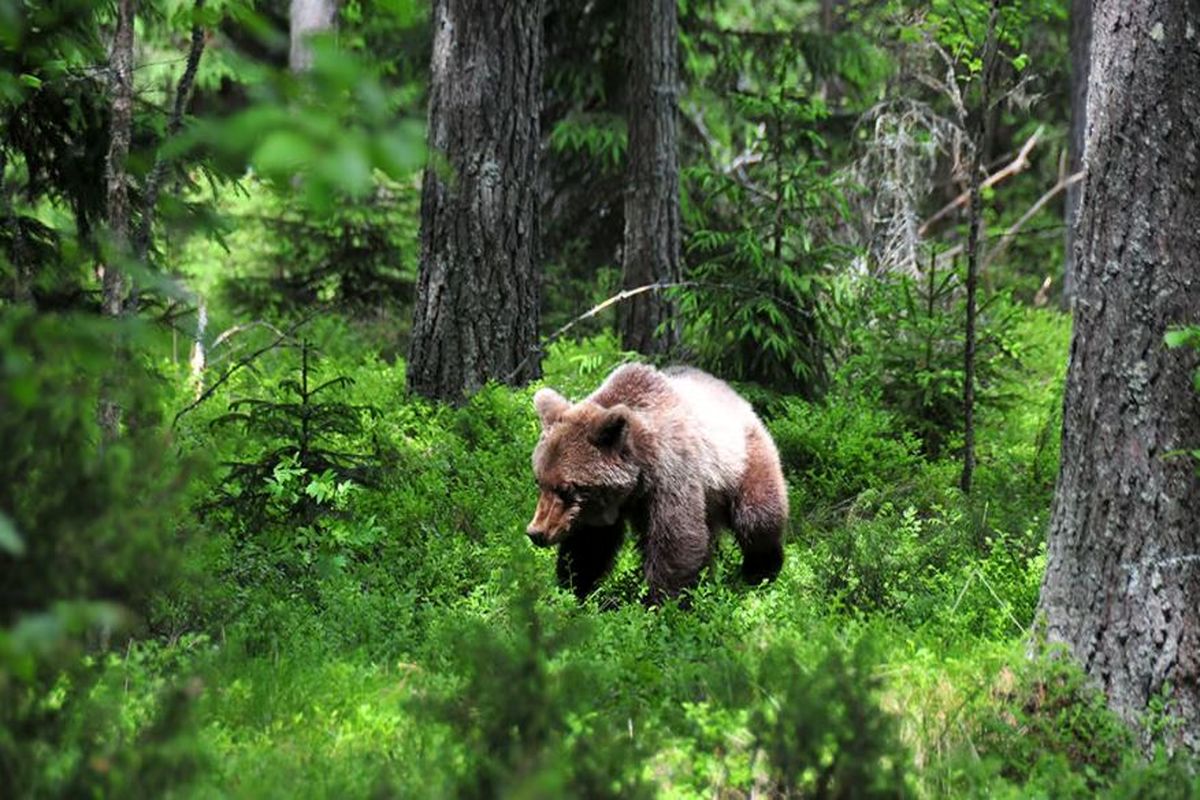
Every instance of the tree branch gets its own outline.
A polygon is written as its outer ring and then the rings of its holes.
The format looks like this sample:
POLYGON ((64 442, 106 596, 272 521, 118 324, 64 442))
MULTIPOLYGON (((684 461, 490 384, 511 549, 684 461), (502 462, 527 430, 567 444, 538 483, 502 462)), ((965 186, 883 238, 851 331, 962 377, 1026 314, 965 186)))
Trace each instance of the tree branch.
MULTIPOLYGON (((1040 126, 1023 146, 1015 158, 1006 166, 989 177, 980 184, 981 191, 991 187, 1004 180, 1029 168, 1030 164, 1028 158, 1029 154, 1040 138, 1043 130, 1040 126)), ((968 203, 972 193, 968 190, 960 195, 933 215, 920 226, 918 233, 921 237, 925 237, 933 225, 960 207, 968 203)))
POLYGON ((221 386, 238 370, 252 363, 255 359, 282 344, 311 319, 311 315, 306 317, 278 335, 274 340, 237 361, 228 369, 210 386, 197 396, 195 400, 176 413, 171 425, 172 430, 176 427, 180 419, 186 414, 192 411, 213 395, 217 389, 221 386))
POLYGON ((1002 234, 998 243, 983 259, 981 269, 985 269, 1004 251, 1026 223, 1030 221, 1041 209, 1057 195, 1076 183, 1083 179, 1085 173, 1081 170, 1072 175, 1062 178, 1036 201, 1032 204, 1030 208, 1002 234))
MULTIPOLYGON (((165 131, 164 142, 177 135, 181 128, 184 113, 191 97, 195 78, 206 41, 205 30, 197 23, 191 28, 191 42, 184 71, 177 86, 172 111, 165 131)), ((149 248, 159 192, 166 168, 166 163, 160 153, 156 154, 154 163, 146 181, 142 216, 135 241, 135 257, 143 261, 149 248)), ((194 10, 198 12, 203 9, 206 0, 195 0, 194 10)))

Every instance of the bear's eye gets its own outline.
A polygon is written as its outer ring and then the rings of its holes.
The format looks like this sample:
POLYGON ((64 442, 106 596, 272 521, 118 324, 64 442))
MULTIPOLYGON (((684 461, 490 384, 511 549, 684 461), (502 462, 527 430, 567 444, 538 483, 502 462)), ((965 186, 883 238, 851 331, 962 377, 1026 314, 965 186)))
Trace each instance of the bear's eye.
POLYGON ((555 493, 564 504, 572 504, 576 499, 576 493, 574 488, 570 485, 562 485, 554 489, 555 493))

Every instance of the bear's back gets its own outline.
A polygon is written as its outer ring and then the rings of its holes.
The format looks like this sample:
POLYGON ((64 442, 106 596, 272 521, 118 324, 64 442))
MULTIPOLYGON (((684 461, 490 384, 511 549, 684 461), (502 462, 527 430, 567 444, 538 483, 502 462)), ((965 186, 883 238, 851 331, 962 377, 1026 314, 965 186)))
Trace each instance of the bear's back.
POLYGON ((589 399, 604 407, 623 404, 637 410, 652 423, 660 449, 660 455, 670 463, 661 464, 665 472, 700 472, 705 484, 713 488, 729 488, 736 485, 746 466, 748 437, 762 427, 751 406, 726 383, 702 370, 689 367, 671 367, 661 371, 647 365, 632 364, 619 367, 589 399))

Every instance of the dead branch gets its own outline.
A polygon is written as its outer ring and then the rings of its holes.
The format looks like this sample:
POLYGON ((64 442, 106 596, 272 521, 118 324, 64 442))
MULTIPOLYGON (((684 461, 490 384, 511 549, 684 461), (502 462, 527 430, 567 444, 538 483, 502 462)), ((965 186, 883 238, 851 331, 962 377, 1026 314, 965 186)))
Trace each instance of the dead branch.
POLYGON ((1084 178, 1084 172, 1080 171, 1060 180, 1046 192, 1016 221, 1002 234, 998 243, 987 254, 983 259, 981 269, 985 269, 997 258, 1002 254, 1024 225, 1030 221, 1044 206, 1060 193, 1084 178))
MULTIPOLYGON (((1030 167, 1028 156, 1042 135, 1043 128, 1039 127, 1026 142, 1013 160, 1007 165, 984 180, 980 185, 980 191, 990 188, 1006 179, 1022 172, 1030 167)), ((918 230, 919 236, 925 237, 933 225, 969 201, 971 193, 967 191, 961 194, 925 221, 918 230)))
POLYGON ((214 351, 224 343, 236 335, 255 328, 265 328, 279 336, 285 335, 279 329, 267 322, 260 320, 256 320, 251 322, 235 325, 227 329, 217 336, 210 347, 210 351, 214 351))
POLYGON ((176 413, 171 424, 172 430, 176 427, 180 419, 186 414, 192 411, 213 395, 232 375, 242 368, 249 365, 260 356, 281 345, 293 337, 294 333, 311 320, 313 315, 309 315, 278 335, 271 342, 240 359, 225 371, 221 375, 213 384, 206 389, 192 402, 176 413))

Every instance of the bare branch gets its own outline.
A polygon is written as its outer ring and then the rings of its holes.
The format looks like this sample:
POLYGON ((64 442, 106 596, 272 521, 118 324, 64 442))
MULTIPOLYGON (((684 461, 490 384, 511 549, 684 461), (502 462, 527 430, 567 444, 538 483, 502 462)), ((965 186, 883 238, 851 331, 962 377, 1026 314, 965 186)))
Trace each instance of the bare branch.
MULTIPOLYGON (((1042 135, 1043 128, 1039 127, 1026 142, 1013 160, 1007 165, 983 181, 980 185, 980 191, 990 188, 1006 179, 1022 172, 1030 167, 1028 156, 1042 135)), ((918 230, 918 234, 922 237, 926 236, 933 225, 957 209, 965 205, 969 202, 971 195, 970 191, 965 191, 925 221, 918 230)))
POLYGON ((242 368, 251 364, 255 359, 269 351, 274 349, 293 337, 294 333, 312 319, 311 314, 295 324, 280 334, 269 343, 240 359, 225 371, 221 375, 214 383, 197 396, 195 400, 176 413, 171 425, 173 430, 182 417, 196 408, 209 398, 235 373, 242 368))
POLYGON ((1083 179, 1084 171, 1080 171, 1061 179, 1038 199, 1028 210, 1003 233, 995 247, 990 250, 983 259, 981 269, 985 269, 1006 250, 1008 246, 1024 225, 1028 222, 1049 202, 1061 192, 1083 179))

